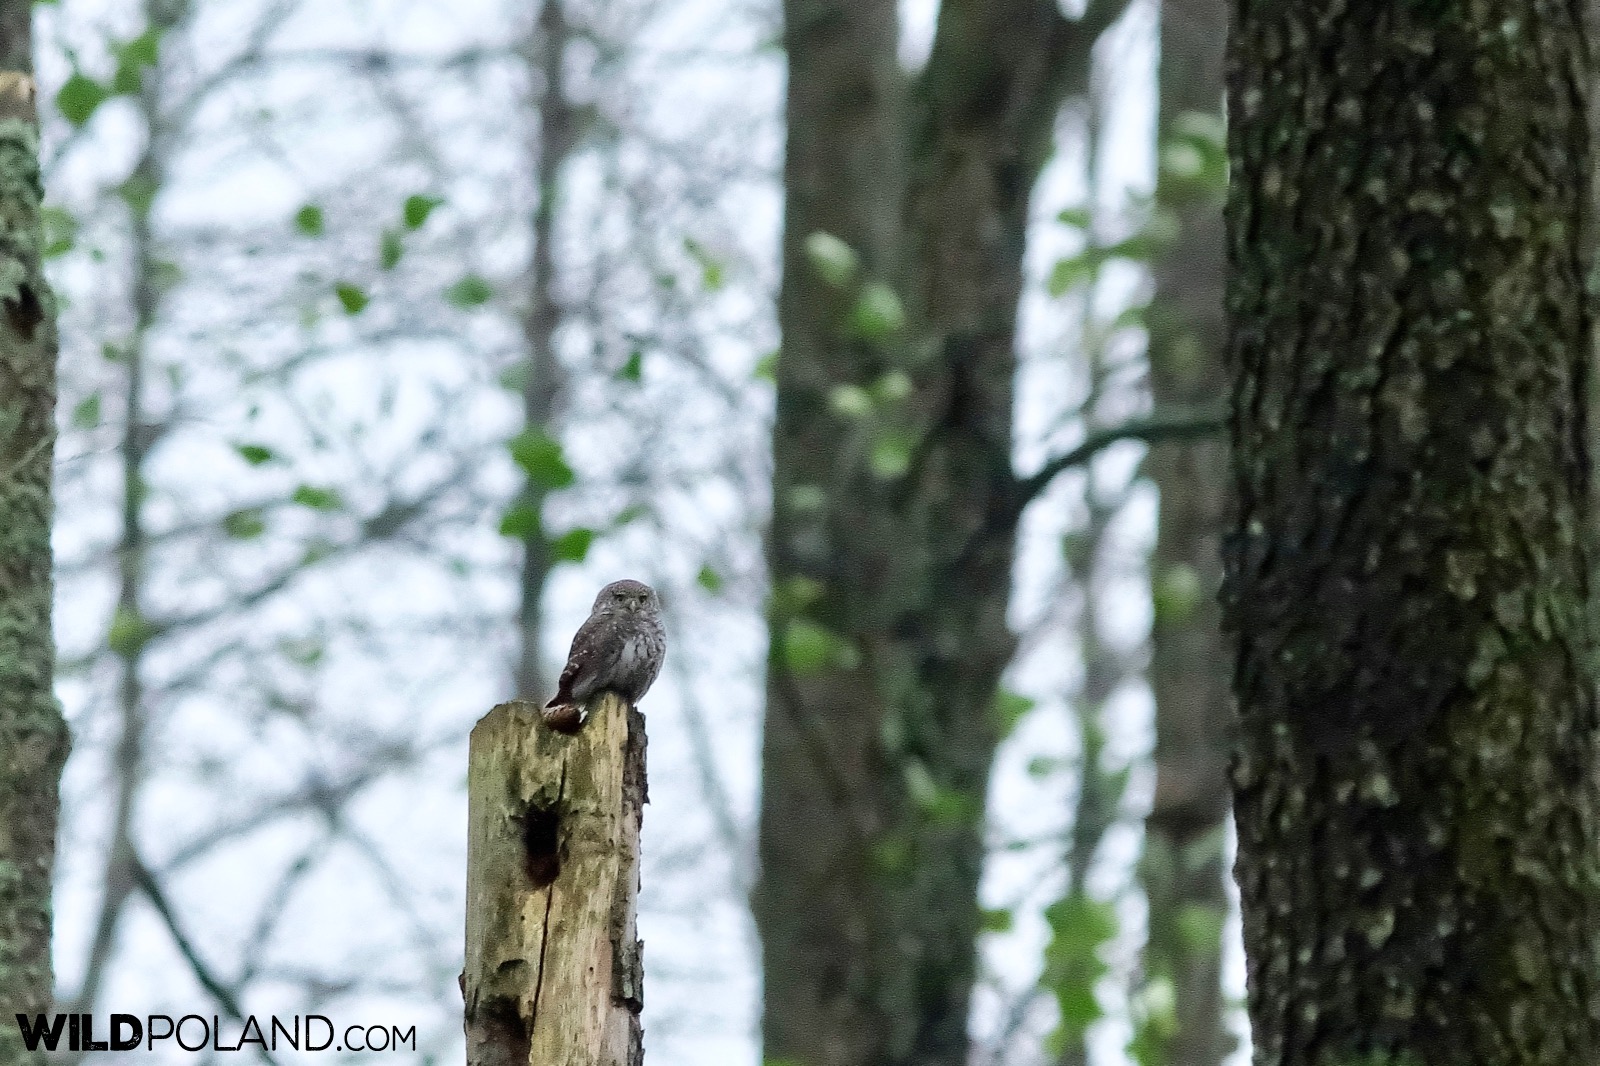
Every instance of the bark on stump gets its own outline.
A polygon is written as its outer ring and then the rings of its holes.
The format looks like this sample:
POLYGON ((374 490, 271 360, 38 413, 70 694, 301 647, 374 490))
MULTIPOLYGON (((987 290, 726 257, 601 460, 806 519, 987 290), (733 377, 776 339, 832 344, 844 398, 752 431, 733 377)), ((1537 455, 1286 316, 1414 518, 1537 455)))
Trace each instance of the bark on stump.
POLYGON ((463 982, 468 1066, 641 1066, 642 944, 636 937, 636 904, 639 885, 639 835, 646 798, 644 717, 607 692, 595 700, 582 730, 570 737, 551 731, 533 703, 518 701, 497 706, 476 725, 470 738, 466 954, 463 982))

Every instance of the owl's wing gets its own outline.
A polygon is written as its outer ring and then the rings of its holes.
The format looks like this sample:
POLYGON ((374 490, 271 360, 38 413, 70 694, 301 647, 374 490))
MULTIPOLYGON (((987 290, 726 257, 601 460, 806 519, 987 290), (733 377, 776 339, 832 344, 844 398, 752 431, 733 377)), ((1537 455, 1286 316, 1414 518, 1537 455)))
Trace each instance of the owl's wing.
POLYGON ((608 618, 596 615, 587 619, 574 636, 567 661, 558 680, 558 692, 546 706, 551 707, 563 704, 581 703, 594 694, 602 680, 613 673, 620 649, 615 647, 616 641, 607 640, 608 618))

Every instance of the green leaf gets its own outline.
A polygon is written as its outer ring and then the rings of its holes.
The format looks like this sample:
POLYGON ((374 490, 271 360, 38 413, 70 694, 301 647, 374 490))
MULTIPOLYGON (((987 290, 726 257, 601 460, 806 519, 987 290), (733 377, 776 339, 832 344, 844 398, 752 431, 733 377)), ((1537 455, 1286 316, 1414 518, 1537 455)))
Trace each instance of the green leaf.
POLYGON ((380 268, 386 271, 391 270, 399 263, 404 253, 404 247, 399 234, 391 230, 385 230, 380 238, 379 249, 379 262, 380 268))
POLYGON ((1150 311, 1150 303, 1137 303, 1124 308, 1112 321, 1109 327, 1110 331, 1133 328, 1145 328, 1147 321, 1147 317, 1150 311))
POLYGON ((642 380, 642 368, 643 354, 640 349, 634 348, 621 368, 617 371, 616 376, 619 380, 637 383, 642 380))
POLYGON ((144 68, 140 64, 119 60, 115 69, 109 87, 112 95, 137 95, 142 89, 144 68))
POLYGON ((1193 956, 1201 956, 1208 952, 1215 954, 1221 942, 1226 915, 1221 909, 1191 902, 1180 907, 1176 916, 1176 930, 1183 947, 1193 956))
POLYGON ((584 561, 597 533, 592 529, 579 527, 568 531, 554 540, 551 545, 552 556, 556 561, 580 563, 584 561))
POLYGON ((77 219, 71 212, 59 206, 48 205, 41 209, 41 224, 43 231, 43 242, 40 255, 47 259, 59 257, 71 250, 75 246, 78 229, 77 219))
POLYGON ((97 108, 111 95, 106 86, 76 70, 63 84, 56 96, 56 107, 73 127, 81 127, 90 119, 97 108))
POLYGON ((1003 933, 1010 932, 1014 926, 1014 915, 1011 910, 1000 908, 985 908, 980 913, 980 931, 990 933, 1003 933))
POLYGON ((1059 260, 1052 269, 1047 285, 1050 297, 1059 298, 1080 285, 1092 279, 1100 264, 1100 257, 1097 251, 1092 250, 1059 260))
POLYGON ((1227 124, 1219 113, 1204 111, 1188 111, 1179 115, 1174 122, 1174 129, 1176 134, 1207 146, 1219 153, 1226 153, 1227 124))
POLYGON ((137 217, 143 218, 148 216, 159 189, 155 177, 143 171, 134 171, 118 187, 116 191, 137 217))
POLYGON ((299 208, 294 217, 294 225, 297 231, 305 236, 314 238, 323 236, 325 232, 325 221, 323 209, 319 205, 308 203, 299 208))
POLYGON ((959 791, 939 785, 923 761, 914 757, 908 757, 903 764, 903 774, 908 796, 928 822, 937 825, 955 825, 971 820, 979 811, 978 805, 959 791))
POLYGON ((640 519, 649 513, 649 507, 641 503, 634 503, 626 506, 614 517, 611 524, 613 528, 620 528, 640 519))
POLYGON ((720 593, 725 584, 724 578, 715 570, 708 565, 701 565, 696 578, 697 584, 712 594, 720 593))
POLYGON ((1030 777, 1041 778, 1051 776, 1063 768, 1063 760, 1056 757, 1042 755, 1031 758, 1026 765, 1026 772, 1030 777))
POLYGON ((101 419, 101 396, 100 392, 94 392, 74 406, 71 416, 71 422, 75 427, 83 429, 91 429, 100 425, 101 419))
POLYGON ((684 245, 687 252, 700 268, 702 276, 702 284, 706 290, 714 292, 720 290, 725 285, 725 265, 698 241, 690 237, 685 239, 684 245))
POLYGON ((1102 250, 1102 258, 1118 257, 1147 263, 1161 254, 1176 240, 1180 232, 1180 224, 1175 214, 1168 208, 1156 207, 1139 231, 1127 238, 1102 250))
POLYGON ((1045 917, 1053 935, 1045 950, 1045 966, 1040 983, 1056 997, 1061 1022, 1053 1040, 1059 1046, 1078 1041, 1091 1024, 1104 1015, 1095 993, 1096 984, 1110 971, 1100 953, 1117 933, 1117 923, 1113 906, 1075 892, 1046 908, 1045 917))
POLYGON ((488 281, 476 274, 469 274, 462 277, 445 291, 445 299, 454 306, 464 310, 480 306, 490 300, 495 295, 488 281))
POLYGON ((775 605, 780 612, 791 615, 800 613, 821 599, 826 590, 822 582, 803 575, 795 575, 788 578, 774 589, 774 597, 775 605))
POLYGON ((541 519, 538 511, 526 503, 516 503, 508 509, 500 522, 499 531, 501 535, 521 540, 525 540, 538 534, 541 528, 541 519))
POLYGON ((897 834, 884 837, 873 844, 871 855, 874 872, 881 876, 894 876, 908 873, 914 865, 913 852, 910 842, 902 835, 897 834))
POLYGON ((156 632, 156 628, 135 611, 127 607, 118 606, 115 611, 107 634, 107 644, 114 653, 125 659, 135 656, 156 632))
POLYGON ((532 368, 526 361, 519 361, 512 364, 500 373, 497 380, 501 387, 514 392, 522 392, 532 379, 532 368))
POLYGON ((141 66, 155 66, 159 58, 159 47, 163 31, 156 27, 149 27, 141 34, 117 46, 115 50, 120 60, 125 63, 141 66))
POLYGON ((160 259, 154 259, 149 262, 147 270, 147 277, 151 285, 156 289, 162 292, 169 291, 174 288, 182 281, 183 275, 182 268, 172 261, 160 259))
POLYGON ((326 647, 323 641, 313 637, 301 637, 297 638, 285 638, 279 642, 279 648, 289 660, 303 667, 311 667, 316 665, 325 657, 326 647))
POLYGON ((913 388, 912 380, 904 371, 894 370, 882 375, 872 386, 872 394, 878 401, 891 403, 900 401, 909 396, 913 388))
POLYGON ((275 458, 275 454, 271 448, 260 444, 246 443, 235 445, 235 449, 246 462, 253 466, 259 466, 269 462, 275 458))
POLYGON ((222 520, 223 529, 231 537, 243 540, 256 538, 263 534, 266 528, 263 513, 259 508, 246 508, 229 513, 222 520))
POLYGON ((859 259, 855 251, 842 240, 825 232, 818 231, 811 234, 805 241, 805 254, 813 269, 823 281, 836 288, 842 288, 852 282, 859 269, 859 259))
POLYGON ((326 511, 338 510, 343 504, 338 492, 333 489, 302 484, 295 489, 291 497, 292 501, 315 510, 326 511))
POLYGON ((1185 181, 1195 181, 1204 175, 1205 159, 1200 148, 1191 142, 1183 140, 1172 140, 1163 147, 1160 160, 1161 174, 1163 178, 1185 181))
POLYGON ((335 546, 325 539, 318 538, 309 542, 302 554, 300 564, 303 568, 312 566, 334 555, 335 546))
POLYGON ((1062 210, 1057 217, 1059 222, 1079 229, 1088 230, 1092 224, 1093 219, 1091 209, 1086 207, 1062 210))
POLYGON ((1034 700, 1001 687, 996 693, 993 705, 993 717, 1000 730, 1002 736, 1010 735, 1017 725, 1037 704, 1034 700))
POLYGON ((368 305, 370 301, 370 297, 366 291, 352 283, 346 281, 342 281, 335 284, 335 293, 345 313, 352 316, 360 314, 368 305))
POLYGON ((828 501, 827 494, 820 486, 807 484, 793 485, 787 495, 790 508, 799 513, 819 513, 825 509, 828 501))
POLYGON ((513 459, 535 483, 551 489, 565 488, 575 482, 575 473, 565 460, 561 444, 536 427, 528 427, 507 443, 513 459))
POLYGON ((859 654, 847 641, 823 627, 806 619, 791 619, 783 630, 783 659, 790 672, 797 676, 808 676, 830 668, 852 669, 859 664, 859 654))
POLYGON ((850 327, 853 333, 864 340, 881 341, 900 331, 905 326, 905 315, 899 298, 888 286, 878 282, 871 282, 863 288, 851 312, 850 327))
POLYGON ((829 394, 829 406, 836 414, 848 419, 861 419, 872 413, 873 403, 871 395, 858 385, 844 384, 833 387, 829 394))
MULTIPOLYGON (((1172 1037, 1177 1033, 1176 991, 1170 978, 1164 975, 1150 977, 1131 999, 1129 1006, 1134 1026, 1134 1034, 1128 1045, 1129 1055, 1138 1066, 1182 1066, 1168 1061, 1166 1056, 1172 1037)), ((1396 1062, 1384 1056, 1384 1066, 1400 1066, 1396 1062)), ((1341 1066, 1356 1066, 1356 1063, 1342 1063, 1341 1066)))
POLYGON ((1168 567, 1160 573, 1152 583, 1153 621, 1156 626, 1180 625, 1192 617, 1205 595, 1203 582, 1196 568, 1180 563, 1168 567))
POLYGON ((445 202, 442 198, 423 194, 414 194, 405 199, 402 210, 402 218, 406 229, 414 231, 420 229, 427 221, 434 210, 445 202))
MULTIPOLYGON (((758 360, 753 370, 753 377, 758 380, 764 380, 775 383, 779 351, 772 351, 758 360)), ((1600 267, 1596 267, 1596 276, 1600 278, 1600 267)), ((1600 291, 1600 284, 1597 284, 1597 291, 1600 291)))
POLYGON ((919 759, 912 757, 906 759, 903 765, 903 774, 908 794, 912 801, 920 807, 926 808, 936 801, 939 788, 926 764, 919 759))
POLYGON ((868 457, 868 464, 874 476, 885 481, 901 478, 910 467, 913 447, 913 439, 902 433, 885 433, 874 441, 868 457))

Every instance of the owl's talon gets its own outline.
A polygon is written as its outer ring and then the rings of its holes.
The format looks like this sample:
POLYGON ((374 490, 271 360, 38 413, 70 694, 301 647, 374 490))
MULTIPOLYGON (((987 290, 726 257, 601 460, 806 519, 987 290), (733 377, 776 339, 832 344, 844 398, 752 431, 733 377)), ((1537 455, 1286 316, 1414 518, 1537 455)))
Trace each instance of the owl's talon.
POLYGON ((541 714, 544 721, 552 730, 568 735, 577 733, 582 724, 581 708, 571 704, 560 704, 542 709, 541 714))

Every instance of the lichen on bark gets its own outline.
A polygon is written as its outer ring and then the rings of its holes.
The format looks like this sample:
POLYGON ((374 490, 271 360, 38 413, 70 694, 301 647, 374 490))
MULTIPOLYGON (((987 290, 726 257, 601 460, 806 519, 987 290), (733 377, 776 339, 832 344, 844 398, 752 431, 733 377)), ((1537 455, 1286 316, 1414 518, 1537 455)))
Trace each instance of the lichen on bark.
POLYGON ((1234 1, 1229 75, 1231 182, 1229 225, 1233 465, 1240 512, 1226 555, 1225 616, 1240 642, 1236 679, 1241 737, 1233 773, 1251 1018, 1258 1066, 1336 1066, 1370 1060, 1448 1066, 1552 1066, 1600 1061, 1600 817, 1590 596, 1589 358, 1593 349, 1589 28, 1581 5, 1525 0, 1489 5, 1234 1))
MULTIPOLYGON (((0 154, 0 999, 9 1014, 47 1011, 52 995, 50 891, 54 858, 60 772, 68 746, 67 730, 52 689, 54 651, 51 630, 51 470, 54 450, 55 360, 54 302, 41 271, 40 187, 27 18, 32 6, 24 0, 0 2, 0 154)), ((0 1026, 0 1064, 32 1061, 12 1024, 0 1026)))

